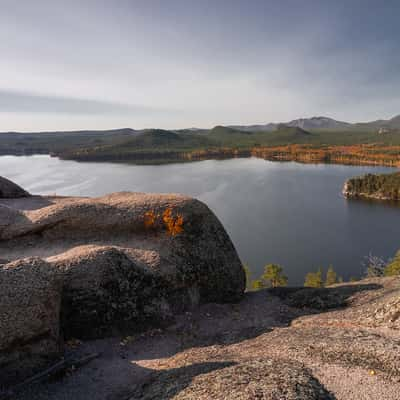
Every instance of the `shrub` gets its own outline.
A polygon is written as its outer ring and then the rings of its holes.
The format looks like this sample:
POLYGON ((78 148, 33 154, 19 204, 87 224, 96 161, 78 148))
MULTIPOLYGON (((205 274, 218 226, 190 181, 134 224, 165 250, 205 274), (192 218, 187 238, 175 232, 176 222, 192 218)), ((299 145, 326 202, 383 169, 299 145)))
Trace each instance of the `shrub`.
POLYGON ((382 257, 372 255, 372 253, 369 254, 369 255, 365 257, 365 261, 363 264, 365 268, 366 266, 366 276, 367 278, 383 276, 384 274, 387 263, 382 257))
POLYGON ((384 273, 385 276, 389 276, 400 275, 400 251, 398 251, 392 261, 390 263, 389 262, 385 268, 384 273))

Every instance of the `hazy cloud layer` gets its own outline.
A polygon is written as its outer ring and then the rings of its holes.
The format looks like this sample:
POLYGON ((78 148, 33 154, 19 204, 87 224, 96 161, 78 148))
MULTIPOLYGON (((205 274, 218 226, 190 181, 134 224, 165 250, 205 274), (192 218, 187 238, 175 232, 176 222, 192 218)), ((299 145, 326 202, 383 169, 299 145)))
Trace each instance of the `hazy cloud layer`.
POLYGON ((0 43, 0 130, 20 130, 130 127, 139 128, 153 126, 166 127, 208 126, 233 123, 262 123, 315 115, 326 115, 346 120, 370 120, 400 113, 399 93, 400 89, 400 26, 397 21, 400 14, 400 2, 392 0, 318 0, 251 0, 121 0, 114 2, 103 0, 38 0, 31 2, 0 0, 0 33, 3 39, 0 43))
POLYGON ((84 115, 89 114, 127 114, 152 115, 168 111, 142 106, 136 106, 125 104, 120 104, 112 102, 66 97, 37 95, 28 93, 0 90, 0 112, 5 113, 44 113, 49 114, 53 113, 60 114, 80 114, 84 115))

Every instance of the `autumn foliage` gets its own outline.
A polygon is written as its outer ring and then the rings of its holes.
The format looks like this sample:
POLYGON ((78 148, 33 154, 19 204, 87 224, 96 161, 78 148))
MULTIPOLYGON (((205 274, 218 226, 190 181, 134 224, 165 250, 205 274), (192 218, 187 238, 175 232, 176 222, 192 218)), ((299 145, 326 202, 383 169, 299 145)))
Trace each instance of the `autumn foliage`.
POLYGON ((149 211, 145 213, 144 218, 144 225, 146 229, 150 229, 155 227, 157 216, 153 211, 149 211))
POLYGON ((302 145, 295 144, 291 145, 268 147, 261 147, 253 148, 251 152, 252 156, 273 160, 289 161, 290 160, 308 163, 313 162, 334 163, 356 165, 377 165, 400 166, 400 146, 388 146, 373 144, 364 144, 341 146, 322 146, 317 147, 310 145, 302 145))
POLYGON ((171 208, 168 208, 164 211, 163 216, 163 221, 169 233, 173 236, 175 236, 183 232, 183 216, 179 214, 174 217, 173 213, 171 208))
POLYGON ((166 208, 162 215, 157 214, 153 211, 149 211, 144 214, 144 226, 147 230, 150 229, 155 229, 158 224, 164 225, 168 232, 171 236, 175 236, 183 232, 183 228, 184 220, 182 215, 178 214, 174 215, 172 208, 166 208))

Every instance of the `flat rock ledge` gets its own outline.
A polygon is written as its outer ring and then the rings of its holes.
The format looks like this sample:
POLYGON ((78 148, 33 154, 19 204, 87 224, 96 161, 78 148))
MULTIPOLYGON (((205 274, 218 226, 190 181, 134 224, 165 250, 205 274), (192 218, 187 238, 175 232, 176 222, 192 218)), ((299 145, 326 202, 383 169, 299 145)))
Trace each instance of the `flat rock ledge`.
POLYGON ((135 332, 171 324, 177 315, 202 303, 215 302, 235 302, 241 299, 245 286, 245 277, 241 262, 229 237, 221 224, 208 207, 199 201, 182 195, 162 195, 138 193, 116 193, 98 198, 70 198, 31 196, 5 179, 0 178, 0 249, 0 371, 0 386, 14 383, 31 374, 63 352, 62 342, 71 338, 90 339, 135 332))

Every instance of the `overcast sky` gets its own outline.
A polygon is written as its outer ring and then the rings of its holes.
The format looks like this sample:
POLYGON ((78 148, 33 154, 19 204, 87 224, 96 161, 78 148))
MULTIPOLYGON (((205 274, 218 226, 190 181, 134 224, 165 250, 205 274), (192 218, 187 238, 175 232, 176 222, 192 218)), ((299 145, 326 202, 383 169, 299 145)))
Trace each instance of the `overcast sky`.
POLYGON ((0 0, 0 131, 15 130, 19 131, 161 127, 168 128, 193 127, 209 127, 218 124, 248 124, 290 120, 295 118, 325 115, 344 120, 359 121, 387 118, 400 113, 400 1, 382 0, 137 0, 0 0))

